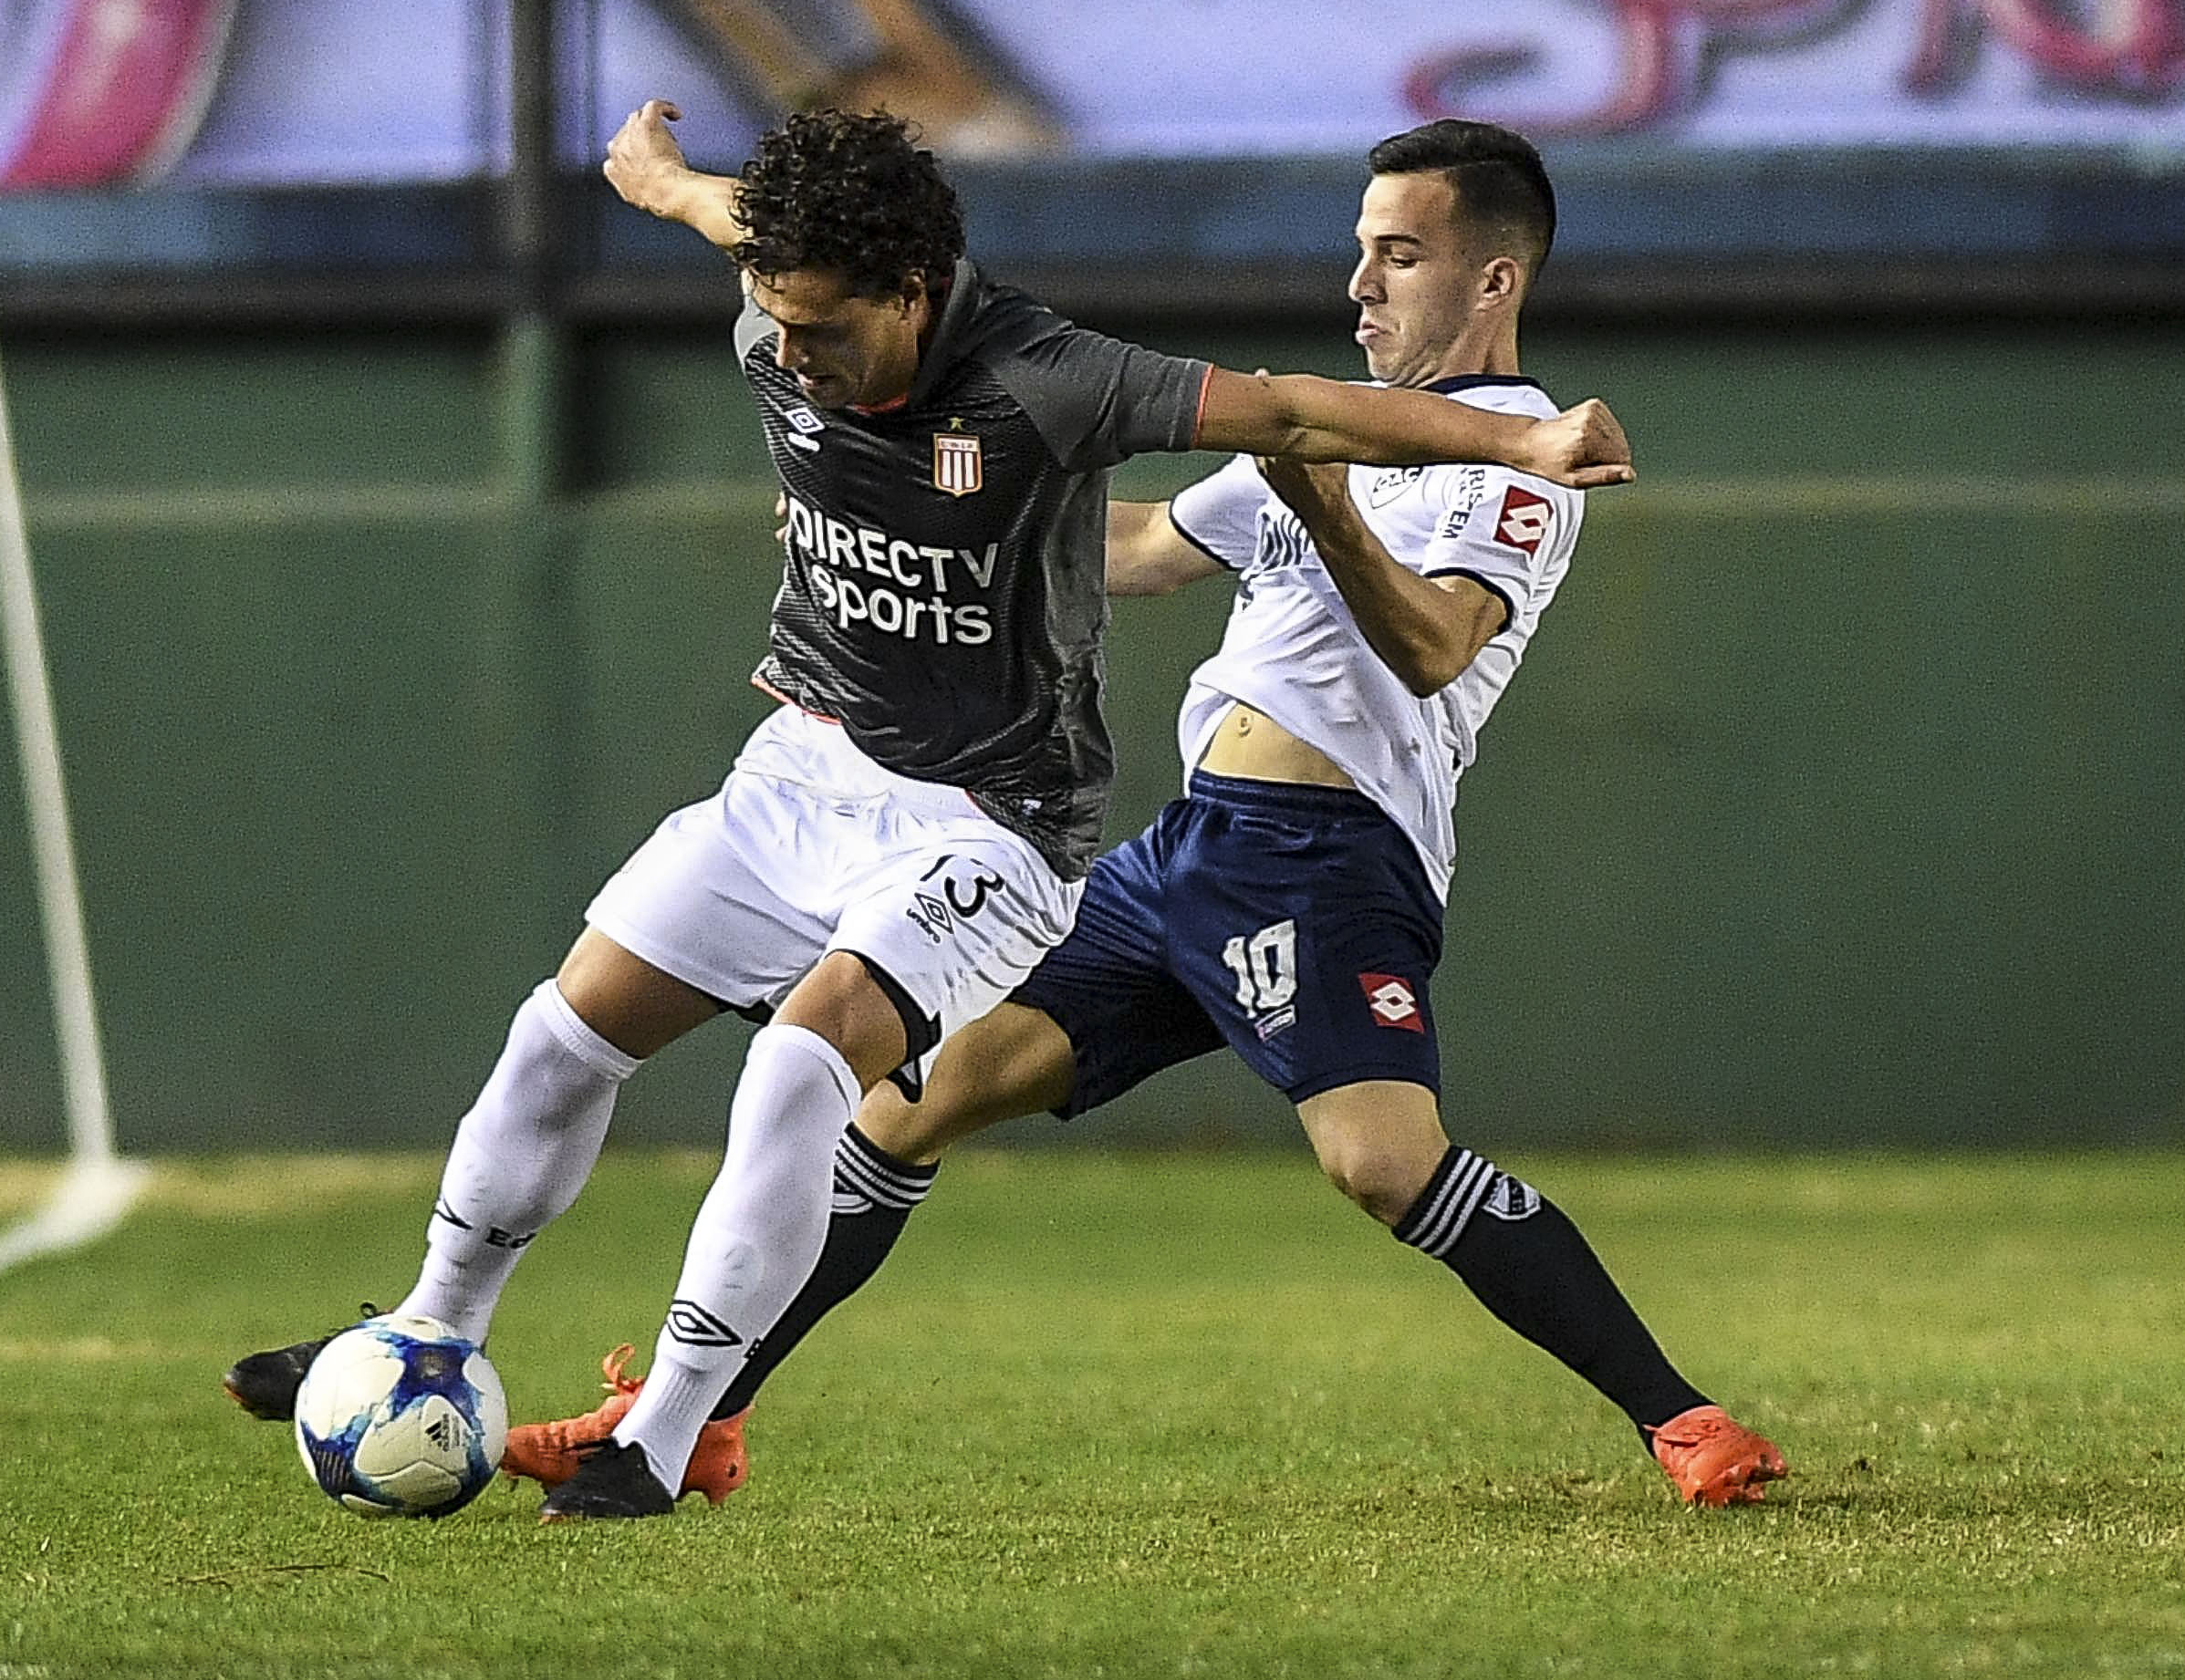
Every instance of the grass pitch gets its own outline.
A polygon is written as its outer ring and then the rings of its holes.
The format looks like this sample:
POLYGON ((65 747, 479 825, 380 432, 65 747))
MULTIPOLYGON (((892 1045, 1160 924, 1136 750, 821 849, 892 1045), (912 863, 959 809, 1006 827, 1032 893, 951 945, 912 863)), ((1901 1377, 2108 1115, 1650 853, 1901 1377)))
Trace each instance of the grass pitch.
MULTIPOLYGON (((361 1295, 390 1301, 411 1276, 437 1164, 414 1157, 265 1160, 167 1167, 152 1201, 106 1243, 0 1278, 0 1680, 115 1675, 1109 1676, 2172 1675, 2185 1664, 2185 1161, 2174 1156, 1745 1161, 1512 1160, 1577 1218, 1691 1376, 1783 1445, 1796 1473, 1761 1509, 1685 1512, 1611 1408, 1338 1200, 1303 1156, 968 1155, 951 1164, 886 1273, 784 1367, 753 1421, 754 1482, 722 1509, 629 1527, 537 1527, 535 1494, 501 1487, 443 1524, 365 1522, 317 1494, 282 1429, 245 1420, 216 1387, 229 1357, 344 1320, 361 1295)), ((582 1202, 527 1257, 496 1326, 494 1352, 519 1417, 588 1406, 598 1354, 618 1338, 648 1343, 713 1164, 689 1156, 609 1156, 582 1202)), ((0 1204, 25 1200, 37 1175, 0 1171, 0 1204)))

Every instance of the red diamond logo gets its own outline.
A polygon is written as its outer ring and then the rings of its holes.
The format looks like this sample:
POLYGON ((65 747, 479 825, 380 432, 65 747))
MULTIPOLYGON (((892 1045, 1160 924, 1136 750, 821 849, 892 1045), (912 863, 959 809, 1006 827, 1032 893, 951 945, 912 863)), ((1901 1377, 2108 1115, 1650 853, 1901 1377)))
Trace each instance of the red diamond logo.
POLYGON ((1364 972, 1358 977, 1377 1026, 1423 1033, 1425 1030, 1412 986, 1401 978, 1382 973, 1364 972))
POLYGON ((1507 488, 1494 525, 1496 539, 1532 556, 1553 526, 1554 505, 1545 499, 1514 485, 1507 488))

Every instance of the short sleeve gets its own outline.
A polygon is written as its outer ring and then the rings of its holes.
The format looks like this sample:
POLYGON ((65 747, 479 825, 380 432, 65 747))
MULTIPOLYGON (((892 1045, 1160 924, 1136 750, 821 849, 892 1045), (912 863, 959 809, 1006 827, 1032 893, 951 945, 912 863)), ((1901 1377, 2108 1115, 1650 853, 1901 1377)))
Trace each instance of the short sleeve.
POLYGON ((1074 326, 1054 316, 1051 326, 1012 352, 994 370, 1031 418, 1058 461, 1073 472, 1110 467, 1137 453, 1189 451, 1194 445, 1209 366, 1205 361, 1171 357, 1074 326))
POLYGON ((775 323, 756 303, 751 293, 746 289, 744 300, 744 307, 736 321, 734 333, 734 343, 739 368, 744 365, 754 348, 764 339, 777 331, 775 323))
POLYGON ((1256 547, 1257 517, 1269 492, 1251 456, 1238 455, 1214 472, 1181 491, 1170 503, 1170 518, 1180 535, 1230 570, 1242 570, 1251 562, 1256 547))
POLYGON ((1449 474, 1443 503, 1419 567, 1422 576, 1464 576, 1498 596, 1506 607, 1509 623, 1516 623, 1551 557, 1566 546, 1573 534, 1564 527, 1576 519, 1576 501, 1539 480, 1525 481, 1503 470, 1478 469, 1449 474))

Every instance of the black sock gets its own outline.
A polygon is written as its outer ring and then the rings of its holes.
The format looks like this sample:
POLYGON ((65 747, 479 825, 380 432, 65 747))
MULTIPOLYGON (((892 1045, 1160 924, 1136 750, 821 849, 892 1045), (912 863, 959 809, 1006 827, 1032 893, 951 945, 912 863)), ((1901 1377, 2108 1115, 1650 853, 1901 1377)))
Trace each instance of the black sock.
POLYGON ((860 1289, 877 1271, 936 1177, 937 1166, 916 1167, 897 1159, 867 1138, 852 1123, 837 1146, 833 1173, 834 1208, 822 1252, 810 1278, 772 1329, 755 1344, 712 1416, 723 1418, 747 1408, 761 1385, 827 1312, 860 1289))
POLYGON ((1421 1195, 1394 1229, 1397 1239, 1447 1264, 1501 1322, 1561 1360, 1626 1412, 1649 1446, 1652 1430, 1688 1408, 1710 1403, 1674 1369, 1575 1225, 1539 1192, 1467 1150, 1451 1146, 1421 1195))

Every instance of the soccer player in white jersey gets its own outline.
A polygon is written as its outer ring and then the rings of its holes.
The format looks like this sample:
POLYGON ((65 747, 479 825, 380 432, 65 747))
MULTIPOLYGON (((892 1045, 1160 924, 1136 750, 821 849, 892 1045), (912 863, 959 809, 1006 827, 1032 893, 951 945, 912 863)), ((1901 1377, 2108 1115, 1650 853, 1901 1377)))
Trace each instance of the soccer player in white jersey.
MULTIPOLYGON (((1774 1445, 1739 1424, 1677 1374, 1572 1222, 1537 1190, 1447 1139, 1438 1113, 1439 1065, 1430 993, 1455 850, 1457 784, 1568 566, 1584 511, 1579 493, 1508 468, 1312 466, 1241 457, 1166 504, 1112 506, 1107 558, 1111 593, 1160 594, 1226 572, 1237 576, 1237 601, 1220 650, 1194 673, 1179 724, 1188 789, 1143 835, 1095 863, 1073 931, 1002 1006, 948 1042, 915 1105, 884 1085, 870 1094, 837 1150, 835 1212, 819 1267, 719 1403, 722 1416, 740 1416, 764 1379, 820 1316, 872 1275, 933 1178, 933 1164, 950 1142, 999 1120, 1047 1109, 1067 1118, 1100 1104, 1161 1068, 1227 1044, 1292 1100, 1327 1177, 1403 1242, 1448 1265, 1503 1322, 1558 1357, 1623 1408, 1684 1499, 1712 1505, 1755 1501, 1786 1466, 1774 1445)), ((1358 336, 1374 379, 1479 410, 1546 417, 1556 406, 1518 368, 1517 313, 1554 234, 1553 190, 1532 146, 1493 125, 1444 120, 1395 137, 1374 150, 1358 229, 1358 336)), ((602 1430, 598 1416, 513 1432, 508 1465, 551 1483, 602 1430)))
MULTIPOLYGON (((482 1343, 502 1289, 536 1233, 569 1206, 598 1157, 619 1087, 644 1059, 727 1008, 772 1017, 752 1043, 734 1100, 724 1167, 698 1214, 646 1387, 543 1508, 550 1519, 664 1515, 685 1488, 720 1495, 742 1474, 739 1429, 708 1415, 730 1378, 812 1274, 829 1220, 830 1161, 862 1094, 891 1074, 913 1086, 946 1037, 1007 995, 1067 933, 1104 817, 1113 761, 1098 709, 1106 472, 1133 452, 1216 446, 1328 461, 1502 460, 1585 485, 1630 477, 1621 430, 1598 404, 1536 420, 1456 408, 1422 394, 1230 373, 1077 329, 966 262, 956 196, 896 118, 824 112, 791 118, 735 179, 690 170, 656 100, 632 115, 609 148, 608 178, 632 204, 692 226, 737 261, 747 303, 734 339, 789 510, 790 539, 756 682, 784 703, 748 740, 719 795, 671 814, 598 895, 566 962, 519 1010, 500 1061, 458 1130, 431 1220, 421 1276, 400 1305, 482 1343)), ((317 1343, 305 1342, 239 1361, 226 1385, 256 1416, 284 1416, 317 1343)))

